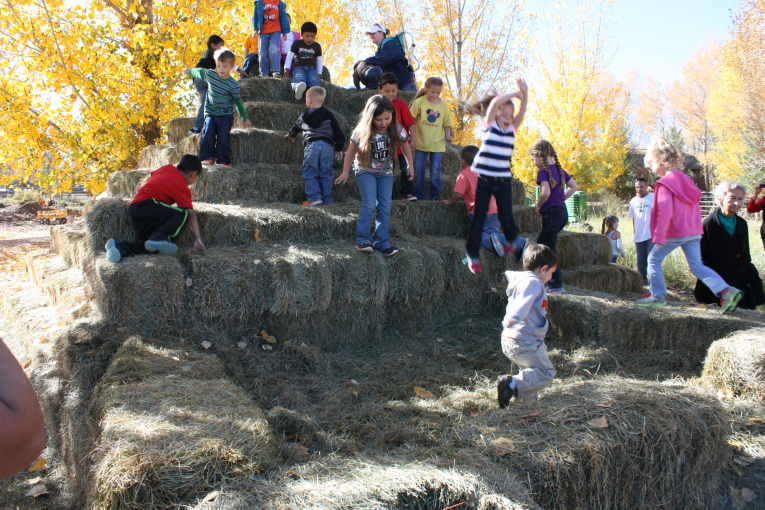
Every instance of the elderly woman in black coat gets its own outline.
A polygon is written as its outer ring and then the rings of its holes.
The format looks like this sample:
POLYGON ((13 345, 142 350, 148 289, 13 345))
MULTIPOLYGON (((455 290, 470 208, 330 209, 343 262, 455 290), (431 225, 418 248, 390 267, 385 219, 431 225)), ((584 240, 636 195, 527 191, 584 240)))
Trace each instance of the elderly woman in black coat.
MULTIPOLYGON (((744 294, 738 306, 745 309, 765 309, 765 292, 757 270, 751 260, 747 222, 736 214, 743 205, 745 193, 744 185, 732 180, 725 180, 715 190, 716 201, 720 206, 711 213, 703 222, 703 236, 701 242, 702 263, 715 271, 730 285, 742 290, 744 294)), ((718 304, 720 299, 699 279, 695 288, 695 299, 701 303, 718 304)))

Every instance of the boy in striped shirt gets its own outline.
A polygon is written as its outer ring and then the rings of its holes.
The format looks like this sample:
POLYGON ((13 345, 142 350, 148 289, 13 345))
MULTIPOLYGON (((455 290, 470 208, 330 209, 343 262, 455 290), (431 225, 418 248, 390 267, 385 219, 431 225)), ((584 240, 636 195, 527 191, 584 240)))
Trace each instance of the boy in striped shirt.
POLYGON ((515 135, 523 120, 527 105, 528 87, 524 79, 517 79, 518 91, 510 94, 490 95, 473 104, 467 105, 466 113, 482 116, 485 128, 482 138, 482 144, 474 160, 472 171, 479 175, 475 193, 474 215, 469 227, 468 238, 466 247, 468 267, 475 275, 482 272, 479 256, 483 229, 492 195, 496 199, 498 218, 505 236, 504 253, 520 255, 525 244, 525 239, 518 237, 518 231, 512 215, 512 174, 510 164, 515 144, 515 135), (512 98, 520 98, 520 106, 516 115, 512 98))
POLYGON ((198 68, 190 69, 184 69, 183 73, 197 79, 206 81, 208 85, 208 90, 205 102, 205 120, 201 136, 199 157, 203 163, 210 165, 217 164, 226 167, 231 167, 230 132, 233 125, 233 110, 234 105, 245 127, 252 127, 251 122, 247 119, 240 92, 240 87, 237 81, 231 76, 231 72, 235 66, 236 55, 230 50, 224 47, 215 52, 214 57, 216 64, 216 69, 212 70, 198 68))

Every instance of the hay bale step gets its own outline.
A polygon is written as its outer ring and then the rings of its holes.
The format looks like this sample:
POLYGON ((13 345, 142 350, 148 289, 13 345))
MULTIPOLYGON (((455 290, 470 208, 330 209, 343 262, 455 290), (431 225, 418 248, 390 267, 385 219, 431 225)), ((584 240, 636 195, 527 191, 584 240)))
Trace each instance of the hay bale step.
POLYGON ((717 391, 722 391, 724 395, 765 401, 765 328, 761 327, 737 332, 712 344, 705 359, 702 379, 705 384, 717 391))
POLYGON ((184 153, 180 153, 174 145, 163 144, 161 145, 153 145, 147 146, 142 149, 141 154, 138 159, 138 168, 148 168, 155 169, 168 164, 177 164, 184 153))
MULTIPOLYGON (((279 103, 267 102, 248 102, 244 103, 247 117, 251 122, 253 127, 260 128, 283 131, 289 131, 302 113, 306 108, 305 101, 295 102, 294 97, 292 102, 279 103)), ((338 123, 348 139, 355 125, 350 125, 346 118, 341 112, 328 107, 337 119, 338 123)), ((234 128, 243 128, 243 123, 239 117, 235 115, 234 122, 234 128)), ((300 143, 302 138, 298 137, 295 143, 300 143)))
MULTIPOLYGON (((250 78, 239 81, 241 96, 243 102, 271 102, 275 103, 286 102, 300 104, 304 104, 304 101, 297 102, 289 80, 265 78, 250 78)), ((321 86, 327 89, 328 96, 333 93, 341 96, 346 89, 332 84, 329 79, 329 72, 325 66, 321 79, 321 86)), ((327 103, 325 99, 325 106, 332 106, 327 103)))
MULTIPOLYGON (((634 352, 641 352, 659 349, 685 352, 692 364, 703 360, 711 343, 728 335, 732 332, 757 327, 761 324, 761 314, 753 311, 739 310, 733 314, 721 315, 718 310, 708 310, 686 304, 671 302, 665 307, 639 307, 632 301, 623 300, 613 295, 595 293, 570 287, 567 294, 549 295, 548 318, 550 322, 550 334, 558 337, 561 347, 576 347, 593 340, 604 346, 618 348, 634 352)), ((559 344, 551 340, 553 345, 559 344)))
POLYGON ((90 254, 87 239, 87 231, 81 226, 58 225, 50 228, 52 248, 67 262, 69 266, 80 270, 84 270, 86 262, 90 254))
POLYGON ((78 268, 70 268, 69 264, 62 256, 50 257, 46 254, 32 253, 25 256, 25 265, 29 275, 38 288, 48 296, 49 304, 57 307, 61 316, 70 319, 76 319, 90 314, 91 307, 87 300, 82 270, 78 268))
POLYGON ((274 437, 261 411, 253 405, 245 391, 222 376, 226 371, 218 359, 209 354, 196 354, 138 337, 132 337, 124 342, 94 393, 92 414, 98 429, 93 459, 90 499, 93 507, 124 508, 166 507, 187 504, 216 487, 222 478, 249 477, 265 470, 273 460, 275 447, 274 437))
MULTIPOLYGON (((562 269, 562 279, 565 286, 570 286, 593 291, 618 295, 628 293, 639 293, 643 287, 642 276, 635 270, 621 265, 608 263, 604 265, 600 264, 592 264, 580 265, 566 269, 562 269)), ((559 248, 559 255, 564 256, 569 256, 568 247, 565 249, 559 248)))
POLYGON ((502 464, 512 467, 524 478, 529 477, 536 502, 548 509, 597 508, 673 508, 704 509, 716 490, 722 469, 732 456, 727 441, 730 431, 727 412, 712 395, 676 386, 610 376, 589 382, 557 383, 541 392, 539 403, 513 403, 506 412, 483 414, 471 428, 475 441, 494 453, 502 464), (536 411, 538 416, 529 418, 536 411))

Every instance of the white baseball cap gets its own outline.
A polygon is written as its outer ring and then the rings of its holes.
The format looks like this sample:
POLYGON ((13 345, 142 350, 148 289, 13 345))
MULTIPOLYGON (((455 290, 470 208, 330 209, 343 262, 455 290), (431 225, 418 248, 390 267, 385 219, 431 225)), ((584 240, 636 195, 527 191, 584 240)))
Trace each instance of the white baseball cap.
POLYGON ((366 31, 366 35, 372 34, 377 32, 381 32, 385 35, 386 30, 384 26, 382 24, 378 23, 373 23, 366 31))

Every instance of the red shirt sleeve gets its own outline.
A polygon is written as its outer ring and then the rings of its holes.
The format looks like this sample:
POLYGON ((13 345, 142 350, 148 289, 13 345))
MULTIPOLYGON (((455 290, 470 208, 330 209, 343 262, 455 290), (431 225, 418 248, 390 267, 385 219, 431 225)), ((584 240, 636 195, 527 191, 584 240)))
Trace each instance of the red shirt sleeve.
POLYGON ((411 126, 415 124, 415 121, 408 107, 405 102, 401 109, 401 124, 407 129, 411 126))
POLYGON ((763 210, 765 198, 764 196, 757 201, 750 199, 747 205, 747 213, 755 213, 763 210))

